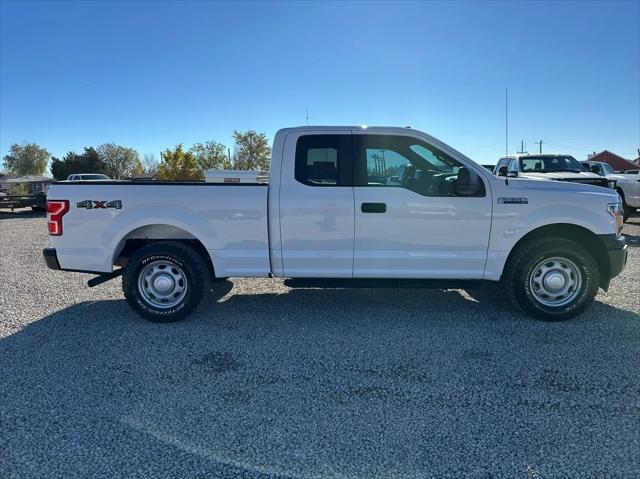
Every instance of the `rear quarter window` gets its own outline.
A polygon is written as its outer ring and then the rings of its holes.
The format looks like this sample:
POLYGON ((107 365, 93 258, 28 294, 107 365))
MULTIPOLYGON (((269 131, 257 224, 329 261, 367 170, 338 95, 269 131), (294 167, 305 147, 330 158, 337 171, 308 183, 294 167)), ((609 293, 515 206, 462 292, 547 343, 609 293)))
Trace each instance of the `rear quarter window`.
POLYGON ((304 135, 297 140, 295 158, 295 179, 299 182, 308 186, 321 187, 352 186, 352 158, 351 135, 320 135, 304 135))

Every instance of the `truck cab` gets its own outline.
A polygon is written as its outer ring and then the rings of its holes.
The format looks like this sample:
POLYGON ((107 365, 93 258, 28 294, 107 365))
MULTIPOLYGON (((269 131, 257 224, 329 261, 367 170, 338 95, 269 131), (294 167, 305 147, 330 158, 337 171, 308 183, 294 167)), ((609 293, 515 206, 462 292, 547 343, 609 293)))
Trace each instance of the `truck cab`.
POLYGON ((591 161, 587 160, 580 163, 584 166, 586 171, 589 171, 600 176, 615 175, 616 173, 612 166, 605 162, 591 161))

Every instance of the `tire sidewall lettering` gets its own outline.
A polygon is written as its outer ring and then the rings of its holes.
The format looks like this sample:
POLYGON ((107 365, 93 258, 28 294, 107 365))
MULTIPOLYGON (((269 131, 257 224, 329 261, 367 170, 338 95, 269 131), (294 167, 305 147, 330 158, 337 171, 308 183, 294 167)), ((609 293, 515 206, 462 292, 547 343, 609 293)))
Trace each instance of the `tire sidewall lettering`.
MULTIPOLYGON (((171 255, 161 254, 155 254, 146 257, 140 261, 135 274, 137 280, 142 269, 148 264, 153 261, 162 260, 170 262, 181 268, 185 273, 188 283, 192 275, 191 274, 191 270, 187 267, 179 260, 171 255)), ((169 316, 182 310, 188 302, 191 291, 188 287, 187 293, 182 301, 174 307, 169 309, 157 309, 144 302, 140 297, 139 292, 136 296, 136 303, 145 311, 158 316, 169 316)))
POLYGON ((590 273, 587 267, 581 259, 563 251, 537 255, 535 259, 529 263, 528 267, 524 276, 524 293, 527 300, 537 309, 546 313, 553 314, 560 314, 569 312, 579 307, 585 299, 589 291, 592 280, 590 273), (570 260, 575 263, 582 273, 582 283, 579 295, 570 303, 561 307, 549 307, 541 304, 536 300, 531 291, 529 281, 534 269, 543 261, 554 256, 563 257, 570 260))

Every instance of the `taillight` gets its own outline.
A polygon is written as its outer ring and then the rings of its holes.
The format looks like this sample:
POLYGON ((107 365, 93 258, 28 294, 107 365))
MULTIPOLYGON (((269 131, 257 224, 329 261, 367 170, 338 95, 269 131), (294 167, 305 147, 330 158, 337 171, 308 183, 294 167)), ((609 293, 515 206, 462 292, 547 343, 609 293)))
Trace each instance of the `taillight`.
POLYGON ((69 200, 47 200, 48 226, 49 235, 55 236, 59 236, 63 234, 62 218, 69 210, 69 200))

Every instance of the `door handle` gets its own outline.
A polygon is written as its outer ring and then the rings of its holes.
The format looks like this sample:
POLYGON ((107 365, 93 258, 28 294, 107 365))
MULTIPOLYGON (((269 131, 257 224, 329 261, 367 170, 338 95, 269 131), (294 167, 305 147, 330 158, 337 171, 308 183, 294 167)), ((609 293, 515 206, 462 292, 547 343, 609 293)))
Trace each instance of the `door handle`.
POLYGON ((387 207, 386 203, 362 203, 361 206, 361 211, 364 213, 385 213, 387 208, 387 207))

